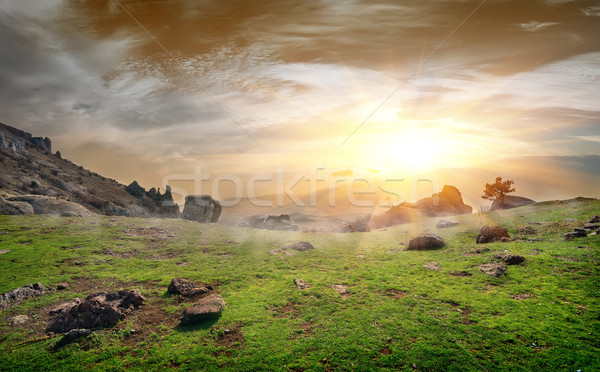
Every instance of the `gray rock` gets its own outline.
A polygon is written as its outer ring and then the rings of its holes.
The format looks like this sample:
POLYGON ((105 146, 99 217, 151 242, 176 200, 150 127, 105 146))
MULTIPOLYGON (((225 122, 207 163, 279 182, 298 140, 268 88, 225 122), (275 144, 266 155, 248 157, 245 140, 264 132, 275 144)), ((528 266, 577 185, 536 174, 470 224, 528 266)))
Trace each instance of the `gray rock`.
POLYGON ((600 228, 600 225, 595 223, 588 223, 584 225, 583 228, 587 230, 596 230, 600 228))
POLYGON ((132 183, 127 186, 126 187, 126 191, 131 195, 139 199, 143 199, 145 194, 145 189, 138 184, 137 181, 134 180, 132 183))
POLYGON ((480 269, 484 274, 496 277, 499 277, 506 273, 507 269, 506 265, 502 263, 491 263, 489 264, 483 264, 479 266, 480 269))
POLYGON ((26 323, 30 318, 26 315, 17 315, 10 318, 11 322, 11 324, 16 325, 20 325, 26 323))
POLYGON ((305 281, 301 279, 296 279, 298 278, 294 279, 294 283, 297 287, 297 289, 302 290, 309 289, 310 287, 310 285, 305 281))
POLYGON ((449 228, 458 225, 458 222, 441 219, 441 221, 440 219, 436 225, 436 228, 440 229, 443 228, 449 228))
POLYGON ((503 200, 497 199, 493 202, 490 209, 491 211, 498 210, 509 209, 531 204, 535 204, 535 201, 531 199, 519 196, 505 195, 503 200))
POLYGON ((600 216, 597 215, 593 217, 588 223, 593 224, 600 223, 600 216))
POLYGON ((213 319, 218 318, 225 307, 226 303, 220 295, 216 294, 212 294, 201 299, 193 305, 185 309, 180 319, 181 325, 186 325, 213 319))
POLYGON ((190 280, 184 278, 178 277, 174 277, 168 287, 167 292, 174 294, 180 294, 184 296, 189 297, 194 295, 207 293, 214 288, 209 285, 205 283, 197 284, 190 280))
POLYGON ((109 293, 103 292, 90 295, 86 297, 84 301, 77 300, 64 304, 60 307, 51 311, 51 314, 58 314, 47 327, 45 332, 62 333, 67 332, 73 329, 84 328, 90 329, 111 327, 115 325, 121 320, 130 312, 138 308, 145 302, 145 298, 136 290, 122 291, 109 293))
POLYGON ((195 195, 188 195, 185 199, 185 204, 182 217, 187 220, 197 221, 203 223, 214 223, 218 222, 222 209, 220 203, 208 195, 203 195, 199 196, 195 195))
POLYGON ((33 284, 28 284, 22 287, 17 288, 5 293, 0 296, 0 311, 5 309, 13 306, 27 299, 40 296, 45 294, 46 290, 44 286, 40 283, 33 284))
POLYGON ((34 215, 34 209, 29 203, 17 201, 7 201, 0 197, 0 215, 34 215))
POLYGON ((571 240, 575 238, 584 237, 588 236, 587 235, 587 232, 583 231, 578 231, 574 232, 566 233, 563 235, 565 241, 566 240, 571 240))
POLYGON ((506 238, 511 239, 507 231, 497 226, 484 226, 480 231, 476 238, 476 244, 483 244, 493 242, 502 241, 502 238, 506 238))
POLYGON ((333 284, 332 287, 338 293, 343 295, 348 293, 349 286, 345 285, 343 285, 333 284))
POLYGON ((315 249, 313 245, 308 242, 302 241, 300 242, 294 243, 287 245, 282 248, 283 250, 287 250, 292 249, 298 251, 304 251, 308 250, 315 249))
POLYGON ((417 237, 410 240, 407 250, 435 250, 443 248, 445 245, 444 239, 439 236, 434 234, 422 234, 417 237))
POLYGON ((21 196, 7 198, 7 201, 16 202, 25 202, 31 205, 35 214, 42 214, 76 217, 86 217, 97 216, 95 214, 79 204, 53 197, 36 195, 23 195, 21 196))

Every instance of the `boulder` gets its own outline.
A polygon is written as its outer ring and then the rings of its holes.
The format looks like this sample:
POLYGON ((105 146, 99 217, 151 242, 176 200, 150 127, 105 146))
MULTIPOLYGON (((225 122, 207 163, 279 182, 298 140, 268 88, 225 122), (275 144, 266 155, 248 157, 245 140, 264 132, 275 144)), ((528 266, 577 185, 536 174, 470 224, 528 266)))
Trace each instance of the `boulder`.
POLYGON ((45 332, 62 333, 75 329, 82 328, 90 329, 111 327, 115 325, 121 320, 130 312, 138 308, 144 303, 145 299, 137 290, 122 291, 109 293, 103 292, 90 295, 85 298, 84 301, 77 299, 58 308, 51 311, 51 314, 58 314, 47 327, 45 332))
POLYGON ((571 240, 575 238, 581 237, 585 237, 587 236, 587 232, 583 231, 574 231, 576 232, 565 233, 563 236, 565 241, 566 240, 571 240))
POLYGON ((14 202, 26 202, 31 206, 35 214, 57 215, 61 216, 78 217, 87 217, 96 216, 96 214, 90 211, 81 205, 76 203, 60 199, 53 197, 37 195, 23 195, 21 196, 7 198, 7 201, 14 202))
POLYGON ((593 224, 600 223, 600 216, 597 215, 593 217, 588 223, 593 224))
POLYGON ((212 294, 201 299, 193 305, 185 309, 180 319, 181 325, 186 325, 217 318, 220 316, 222 310, 225 308, 226 304, 222 297, 217 294, 212 294))
POLYGON ((24 300, 31 298, 40 296, 46 293, 45 287, 40 283, 36 283, 34 284, 28 284, 22 287, 17 288, 5 293, 0 296, 0 310, 7 309, 5 308, 11 307, 19 303, 24 300))
POLYGON ((445 184, 441 192, 437 194, 433 194, 432 197, 422 199, 417 202, 417 207, 425 212, 428 216, 444 216, 464 214, 468 214, 472 213, 472 207, 468 205, 464 204, 461 193, 456 187, 445 184))
POLYGON ((507 231, 497 226, 484 226, 480 231, 476 238, 476 244, 483 244, 493 242, 503 241, 502 238, 511 239, 507 231))
POLYGON ((436 225, 436 228, 440 229, 443 228, 449 228, 458 225, 458 222, 442 219, 441 220, 440 219, 436 225))
POLYGON ((68 332, 59 340, 55 346, 55 349, 57 349, 67 345, 76 341, 81 338, 89 336, 92 332, 91 330, 87 329, 73 329, 68 332))
POLYGON ((34 211, 33 207, 27 202, 15 201, 7 201, 0 197, 0 215, 33 215, 34 211))
POLYGON ((305 281, 301 279, 296 279, 298 278, 294 279, 294 283, 297 287, 298 290, 302 290, 309 289, 310 287, 310 285, 305 281))
POLYGON ((484 274, 496 277, 500 277, 502 275, 506 273, 507 269, 506 265, 502 263, 492 263, 488 264, 483 264, 479 266, 480 269, 484 274))
POLYGON ((445 244, 444 240, 440 236, 433 234, 422 234, 417 237, 410 240, 407 250, 435 250, 443 248, 445 244))
POLYGON ((583 228, 587 230, 596 230, 600 228, 600 225, 596 223, 588 223, 584 225, 583 228))
POLYGON ((208 195, 188 195, 185 199, 185 204, 182 217, 187 220, 197 221, 203 223, 214 223, 218 222, 222 209, 220 203, 208 195))
POLYGON ((145 189, 138 184, 137 181, 134 180, 132 183, 127 186, 126 187, 126 191, 131 195, 139 199, 143 199, 145 194, 145 189))
POLYGON ((442 271, 441 266, 438 262, 429 262, 424 265, 423 268, 434 271, 442 271))
POLYGON ((213 288, 209 285, 204 283, 197 284, 190 280, 184 278, 178 277, 174 277, 168 287, 167 292, 174 294, 179 294, 187 297, 192 296, 198 294, 202 294, 210 292, 213 288))
POLYGON ((525 261, 525 257, 519 255, 507 254, 498 254, 494 256, 494 257, 501 260, 507 265, 517 265, 525 261))
POLYGON ((535 201, 531 199, 519 196, 505 195, 503 200, 499 199, 494 200, 491 206, 490 210, 492 211, 496 210, 509 209, 531 204, 535 204, 535 201))
POLYGON ((283 250, 287 250, 292 249, 298 251, 304 251, 308 250, 315 249, 313 245, 308 242, 302 241, 300 242, 294 243, 287 245, 282 248, 283 250))

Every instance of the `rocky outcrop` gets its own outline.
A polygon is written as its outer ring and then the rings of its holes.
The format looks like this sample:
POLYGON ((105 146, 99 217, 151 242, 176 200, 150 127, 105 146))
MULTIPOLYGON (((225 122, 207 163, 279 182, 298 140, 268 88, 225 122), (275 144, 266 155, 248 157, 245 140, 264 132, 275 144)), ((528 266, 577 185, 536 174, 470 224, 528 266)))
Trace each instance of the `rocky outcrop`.
POLYGON ((5 199, 9 202, 24 202, 28 204, 32 207, 34 214, 42 214, 75 217, 86 217, 95 216, 96 214, 83 207, 82 205, 53 197, 37 195, 23 195, 5 199))
POLYGON ((145 298, 136 290, 123 291, 108 293, 104 292, 93 294, 88 296, 82 301, 78 299, 63 305, 51 312, 51 314, 57 314, 47 327, 45 332, 61 333, 80 328, 90 329, 111 327, 115 325, 129 313, 138 308, 144 303, 145 298))
POLYGON ((502 199, 498 199, 494 200, 491 206, 490 210, 492 211, 496 210, 509 209, 531 204, 535 204, 535 201, 531 199, 519 196, 505 195, 502 199))
POLYGON ((214 223, 218 222, 222 209, 220 203, 208 195, 188 195, 185 199, 185 204, 182 216, 185 219, 205 223, 214 223))
POLYGON ((24 300, 31 298, 40 296, 46 293, 46 289, 40 282, 35 284, 28 284, 22 287, 17 288, 5 293, 0 296, 0 310, 3 310, 7 308, 15 305, 19 303, 24 300))
POLYGON ((131 195, 139 199, 143 199, 145 195, 145 189, 139 185, 137 181, 134 180, 132 183, 127 186, 126 187, 126 191, 131 195))
POLYGON ((167 184, 165 193, 161 195, 160 189, 151 188, 148 192, 136 182, 138 181, 134 181, 126 187, 126 191, 131 195, 142 201, 144 206, 153 212, 157 213, 163 217, 172 218, 178 218, 180 214, 178 205, 174 202, 171 191, 171 187, 167 184))
POLYGON ((220 295, 216 294, 212 294, 201 299, 193 305, 185 309, 180 319, 181 325, 186 325, 218 318, 225 307, 226 303, 220 295))
POLYGON ((444 240, 440 236, 433 234, 422 234, 417 237, 410 240, 407 250, 435 250, 443 248, 445 244, 444 240))
POLYGON ((480 231, 476 238, 476 244, 482 244, 510 240, 510 237, 507 231, 497 226, 484 226, 480 231))
POLYGON ((456 187, 445 184, 441 192, 437 194, 433 194, 432 197, 422 199, 417 202, 417 208, 421 209, 428 215, 433 217, 438 216, 444 216, 466 214, 472 213, 472 207, 468 205, 464 204, 461 193, 456 187))

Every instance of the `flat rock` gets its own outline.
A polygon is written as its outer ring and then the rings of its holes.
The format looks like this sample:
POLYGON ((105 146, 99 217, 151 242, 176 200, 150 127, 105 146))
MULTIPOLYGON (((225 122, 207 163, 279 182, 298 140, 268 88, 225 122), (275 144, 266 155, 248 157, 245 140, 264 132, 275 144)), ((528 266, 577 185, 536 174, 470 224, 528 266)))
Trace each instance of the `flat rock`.
POLYGON ((205 283, 201 283, 197 284, 192 281, 191 280, 179 277, 174 277, 168 287, 167 292, 174 294, 179 294, 188 297, 199 294, 209 293, 213 288, 209 285, 205 283))
POLYGON ((600 228, 600 225, 595 223, 588 223, 584 225, 583 228, 587 230, 596 230, 600 228))
POLYGON ((0 197, 0 215, 33 215, 34 213, 33 207, 29 203, 18 201, 7 201, 0 197))
POLYGON ((500 259, 507 265, 517 265, 525 261, 525 257, 519 255, 507 254, 498 254, 494 256, 495 258, 500 259))
POLYGON ((220 316, 222 310, 225 308, 226 304, 222 297, 217 294, 211 294, 201 299, 193 305, 185 309, 180 319, 181 325, 186 325, 217 318, 220 316))
POLYGON ((14 202, 26 202, 32 207, 35 214, 57 215, 61 216, 78 217, 89 217, 97 215, 81 205, 76 203, 60 199, 54 197, 35 195, 23 195, 21 196, 7 198, 7 201, 14 202))
POLYGON ((593 217, 588 223, 592 224, 599 223, 600 223, 600 216, 597 215, 593 217))
POLYGON ((440 236, 433 234, 422 234, 417 237, 410 240, 407 250, 435 250, 443 248, 445 244, 444 240, 440 236))
POLYGON ((489 264, 483 264, 479 266, 480 269, 484 274, 496 277, 499 277, 506 273, 507 269, 506 265, 502 263, 491 263, 489 264))
POLYGON ((574 231, 576 232, 565 233, 563 236, 565 241, 566 240, 571 240, 575 238, 584 237, 588 236, 587 235, 587 233, 583 231, 574 231))
POLYGON ((438 262, 429 262, 424 265, 423 268, 434 271, 442 271, 441 266, 438 262))
POLYGON ((305 251, 313 249, 315 249, 313 245, 310 243, 305 241, 301 241, 301 242, 294 243, 287 245, 282 248, 283 250, 287 250, 292 249, 298 251, 305 251))
POLYGON ((294 278, 294 283, 297 287, 298 290, 303 290, 308 289, 310 288, 310 284, 309 284, 305 281, 301 279, 296 278, 295 280, 294 278))
POLYGON ((349 286, 345 285, 343 285, 333 284, 332 287, 334 290, 338 292, 338 293, 343 295, 348 293, 348 290, 349 286))
POLYGON ((455 226, 459 224, 458 222, 442 219, 438 221, 436 225, 436 228, 440 229, 443 228, 450 228, 455 226))
POLYGON ((56 314, 56 316, 50 323, 45 332, 62 333, 75 329, 82 328, 90 329, 111 327, 115 325, 121 320, 130 312, 140 307, 145 301, 144 297, 136 290, 123 291, 107 293, 103 292, 98 293, 87 296, 83 301, 77 300, 62 305, 52 310, 50 314, 56 314))
POLYGON ((0 249, 0 255, 6 254, 10 252, 12 251, 9 249, 0 249))
POLYGON ((496 226, 483 226, 476 238, 476 244, 483 244, 493 242, 504 241, 501 239, 505 238, 510 240, 510 236, 506 230, 500 227, 496 226))

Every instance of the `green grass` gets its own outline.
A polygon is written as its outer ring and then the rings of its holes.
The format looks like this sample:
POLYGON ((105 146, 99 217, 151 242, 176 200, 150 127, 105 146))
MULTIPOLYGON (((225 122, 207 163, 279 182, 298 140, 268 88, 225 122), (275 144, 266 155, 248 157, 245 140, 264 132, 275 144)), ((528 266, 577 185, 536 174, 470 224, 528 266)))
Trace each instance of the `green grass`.
POLYGON ((94 218, 59 218, 44 216, 0 216, 0 249, 12 250, 0 256, 0 294, 27 283, 40 282, 49 287, 68 281, 71 288, 26 301, 0 313, 0 370, 141 370, 303 370, 431 370, 548 370, 591 371, 600 369, 600 238, 594 236, 563 242, 562 235, 600 213, 599 201, 583 201, 568 203, 549 203, 486 214, 455 217, 461 225, 437 231, 435 218, 370 233, 333 234, 303 233, 232 228, 173 220, 102 217, 94 218), (60 302, 102 290, 122 289, 139 288, 148 301, 114 328, 94 332, 91 337, 58 350, 52 349, 59 337, 42 339, 50 307, 60 302), (228 305, 218 320, 194 326, 179 327, 176 320, 188 303, 180 303, 166 294, 166 287, 175 275, 215 284, 228 305), (542 241, 486 244, 487 253, 463 255, 476 249, 475 236, 483 224, 498 224, 508 229, 511 236, 534 237, 542 241), (493 255, 506 251, 527 257, 522 265, 510 266, 505 278, 486 277, 477 266, 494 261, 493 255), (443 250, 427 252, 403 251, 410 238, 426 230, 440 234, 449 243, 443 250), (300 240, 310 241, 317 249, 290 255, 271 255, 269 251, 300 240), (11 325, 9 318, 18 314, 29 314, 30 320, 22 326, 11 325), (332 290, 331 284, 348 284, 350 295, 345 297, 332 290), (292 280, 299 277, 312 285, 310 289, 298 292, 292 280), (424 270, 423 264, 434 261, 441 263, 443 272, 424 270), (473 275, 461 277, 449 275, 462 270, 473 275), (510 296, 526 294, 531 296, 517 301, 510 296), (564 218, 575 218, 579 222, 564 222, 564 218), (152 226, 162 230, 143 230, 152 226))

